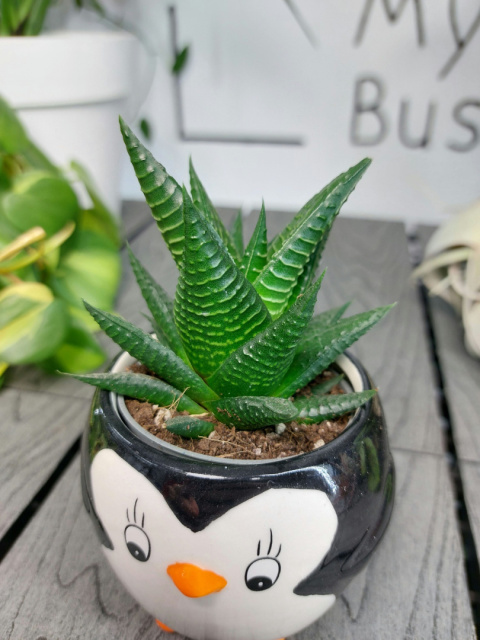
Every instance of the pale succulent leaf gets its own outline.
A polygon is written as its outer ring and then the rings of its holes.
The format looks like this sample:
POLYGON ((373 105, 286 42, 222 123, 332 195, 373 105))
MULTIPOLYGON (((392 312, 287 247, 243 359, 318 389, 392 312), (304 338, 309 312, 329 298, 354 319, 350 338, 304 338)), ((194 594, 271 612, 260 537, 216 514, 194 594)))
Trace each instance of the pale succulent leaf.
POLYGON ((357 408, 363 405, 375 395, 376 390, 369 390, 365 391, 346 394, 333 394, 320 397, 316 396, 309 398, 301 398, 293 402, 298 411, 298 415, 295 420, 300 423, 307 424, 313 424, 322 422, 324 420, 331 420, 357 408))

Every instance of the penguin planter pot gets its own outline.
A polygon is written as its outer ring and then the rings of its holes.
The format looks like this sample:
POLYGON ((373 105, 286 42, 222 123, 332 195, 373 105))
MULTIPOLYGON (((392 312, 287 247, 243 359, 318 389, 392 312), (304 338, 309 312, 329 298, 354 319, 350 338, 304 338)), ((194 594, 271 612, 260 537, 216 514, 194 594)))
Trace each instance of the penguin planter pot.
POLYGON ((84 303, 94 320, 124 352, 109 373, 74 376, 101 389, 97 392, 83 451, 83 486, 86 506, 96 524, 108 560, 128 591, 164 628, 198 640, 277 640, 300 630, 322 615, 370 556, 386 528, 392 508, 393 469, 380 402, 362 366, 343 352, 387 314, 391 305, 343 317, 348 304, 314 315, 316 300, 325 272, 317 278, 316 271, 334 219, 370 164, 367 157, 330 182, 306 203, 284 230, 268 243, 265 207, 261 209, 253 235, 244 250, 240 216, 228 232, 191 164, 189 195, 121 121, 122 134, 140 185, 179 271, 174 301, 130 250, 131 267, 150 313, 154 337, 125 319, 84 303), (183 436, 204 436, 214 430, 209 418, 245 431, 288 422, 314 424, 357 410, 344 432, 334 441, 309 453, 267 461, 236 461, 196 454, 167 444, 140 427, 125 410, 124 395, 189 414, 181 420, 165 419, 164 426, 171 431, 187 423, 183 436), (333 378, 319 383, 319 376, 335 362, 353 388, 350 393, 328 395, 333 378), (130 358, 142 364, 146 373, 127 370, 130 358), (298 398, 295 392, 310 385, 311 396, 298 398))
MULTIPOLYGON (((156 439, 125 414, 120 396, 104 390, 96 391, 91 418, 83 443, 82 483, 85 503, 98 531, 106 557, 126 589, 158 622, 159 626, 198 640, 273 640, 293 634, 312 623, 334 604, 336 597, 367 562, 387 527, 393 504, 394 472, 381 405, 377 395, 356 411, 344 433, 318 450, 297 456, 260 462, 235 461, 194 454, 156 439)), ((361 364, 348 354, 336 360, 355 391, 371 389, 371 383, 361 364)), ((122 371, 129 356, 124 354, 113 367, 122 371)))

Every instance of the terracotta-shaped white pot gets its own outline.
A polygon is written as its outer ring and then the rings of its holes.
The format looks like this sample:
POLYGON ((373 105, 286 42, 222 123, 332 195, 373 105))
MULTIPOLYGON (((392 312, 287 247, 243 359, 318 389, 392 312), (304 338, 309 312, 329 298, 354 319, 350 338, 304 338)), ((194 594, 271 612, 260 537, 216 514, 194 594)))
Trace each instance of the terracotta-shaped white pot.
POLYGON ((117 213, 120 202, 119 190, 121 159, 121 140, 118 134, 118 115, 123 112, 125 101, 133 90, 137 63, 137 41, 131 34, 120 31, 60 31, 33 37, 0 37, 0 93, 17 112, 32 138, 54 163, 64 167, 74 158, 88 169, 107 204, 117 213))

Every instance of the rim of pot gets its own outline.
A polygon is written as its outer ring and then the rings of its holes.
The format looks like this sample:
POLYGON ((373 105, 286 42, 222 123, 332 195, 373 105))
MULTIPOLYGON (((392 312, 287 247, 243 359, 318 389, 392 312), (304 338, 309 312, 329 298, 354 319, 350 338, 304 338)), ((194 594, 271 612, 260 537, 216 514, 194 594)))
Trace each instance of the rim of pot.
MULTIPOLYGON (((356 410, 342 433, 319 449, 283 458, 278 458, 254 460, 231 460, 194 452, 176 446, 166 442, 150 433, 145 429, 132 417, 127 408, 124 397, 114 392, 105 392, 117 418, 131 433, 145 444, 155 449, 189 458, 195 461, 210 462, 227 466, 262 465, 290 461, 306 456, 318 456, 320 452, 328 456, 329 449, 341 447, 344 440, 349 439, 354 431, 364 424, 370 412, 372 401, 370 400, 356 410)), ((336 359, 335 364, 344 374, 354 391, 361 391, 371 389, 372 385, 369 376, 358 359, 346 351, 336 359)), ((120 372, 138 360, 123 351, 113 362, 110 368, 111 372, 120 372)))

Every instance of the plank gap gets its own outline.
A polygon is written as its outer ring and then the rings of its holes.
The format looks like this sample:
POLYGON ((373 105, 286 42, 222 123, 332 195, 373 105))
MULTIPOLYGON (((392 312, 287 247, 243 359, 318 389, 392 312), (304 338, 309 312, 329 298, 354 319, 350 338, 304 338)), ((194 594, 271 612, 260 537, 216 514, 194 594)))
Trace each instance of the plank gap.
POLYGON ((81 436, 79 436, 74 442, 65 454, 49 477, 32 499, 10 526, 0 541, 0 563, 2 561, 26 528, 43 503, 49 495, 74 458, 80 450, 81 436))
MULTIPOLYGON (((455 441, 453 435, 453 429, 451 415, 445 391, 445 379, 440 359, 438 353, 437 343, 427 288, 419 283, 417 287, 427 340, 427 346, 432 365, 435 388, 435 397, 441 423, 448 471, 453 489, 455 499, 454 503, 462 547, 468 585, 470 602, 477 635, 480 637, 480 566, 472 528, 466 502, 464 488, 455 441)), ((421 241, 413 228, 407 235, 411 261, 413 267, 419 266, 422 258, 421 241)))

